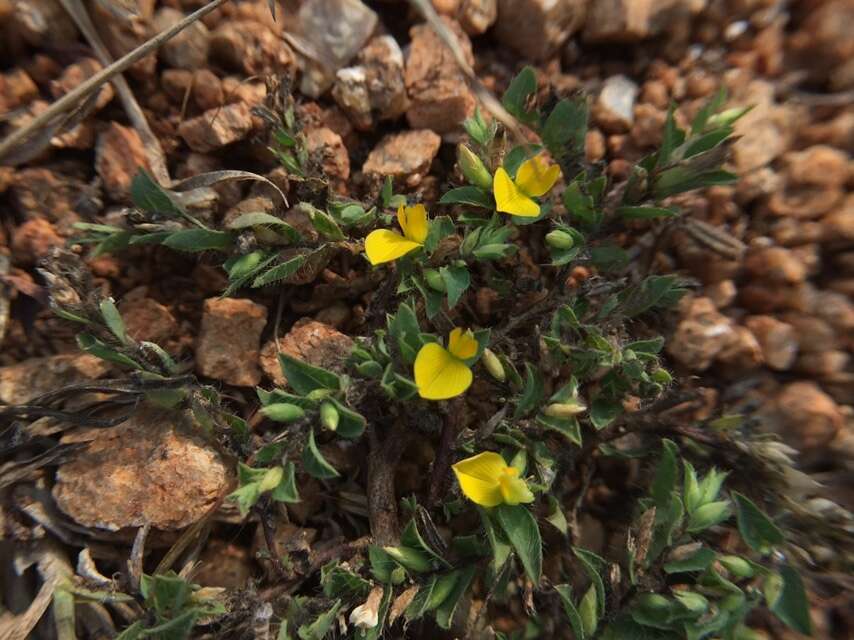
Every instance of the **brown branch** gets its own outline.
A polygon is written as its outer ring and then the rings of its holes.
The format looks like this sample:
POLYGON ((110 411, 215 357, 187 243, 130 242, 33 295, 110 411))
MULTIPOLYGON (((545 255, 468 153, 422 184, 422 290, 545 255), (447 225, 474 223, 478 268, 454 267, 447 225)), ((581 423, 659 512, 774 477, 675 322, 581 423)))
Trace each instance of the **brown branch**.
POLYGON ((432 466, 428 497, 428 508, 435 506, 444 492, 449 476, 454 444, 462 426, 462 418, 464 414, 464 406, 461 396, 450 402, 441 435, 438 449, 432 466))
POLYGON ((399 524, 394 477, 398 462, 408 442, 407 432, 394 422, 384 441, 380 442, 372 426, 369 435, 371 448, 368 465, 367 491, 370 526, 375 542, 381 546, 395 544, 398 540, 399 524))

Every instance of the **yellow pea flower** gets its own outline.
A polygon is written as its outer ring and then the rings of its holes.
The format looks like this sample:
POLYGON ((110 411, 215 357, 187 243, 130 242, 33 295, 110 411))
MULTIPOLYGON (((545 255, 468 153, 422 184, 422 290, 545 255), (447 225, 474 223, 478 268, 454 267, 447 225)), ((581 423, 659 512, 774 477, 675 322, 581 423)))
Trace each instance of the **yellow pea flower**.
POLYGON ((427 211, 421 203, 410 207, 401 205, 398 210, 397 215, 398 223, 402 231, 403 236, 392 230, 384 229, 375 230, 368 235, 365 241, 365 251, 368 259, 372 265, 376 265, 395 260, 423 246, 428 234, 427 211))
POLYGON ((470 368, 464 361, 475 356, 478 349, 478 344, 471 331, 455 328, 450 332, 447 349, 436 343, 425 344, 418 352, 414 365, 414 375, 419 394, 423 398, 433 400, 442 400, 460 395, 466 391, 472 382, 473 375, 470 368))
POLYGON ((494 452, 484 452, 461 461, 452 466, 463 493, 468 499, 481 506, 492 507, 502 504, 514 505, 531 502, 535 499, 524 479, 519 477, 519 469, 507 465, 502 456, 494 452))
POLYGON ((499 167, 495 174, 493 184, 493 191, 498 211, 524 217, 537 217, 540 213, 540 206, 533 198, 541 196, 548 192, 554 185, 561 173, 559 166, 555 164, 549 165, 542 155, 538 155, 522 163, 516 174, 516 178, 512 179, 503 167, 499 167))

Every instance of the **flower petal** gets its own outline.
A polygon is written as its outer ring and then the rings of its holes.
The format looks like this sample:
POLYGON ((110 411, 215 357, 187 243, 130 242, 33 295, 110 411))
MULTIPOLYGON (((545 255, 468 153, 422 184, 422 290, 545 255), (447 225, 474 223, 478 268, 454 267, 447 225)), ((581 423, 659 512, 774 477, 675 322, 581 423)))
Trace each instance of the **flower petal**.
POLYGON ((506 467, 506 463, 499 454, 492 452, 485 452, 459 462, 452 466, 461 488, 465 496, 477 504, 488 507, 492 507, 502 503, 503 499, 498 479, 506 467))
POLYGON ((497 211, 525 217, 537 217, 540 213, 540 206, 530 198, 519 191, 503 167, 499 167, 496 171, 493 183, 493 191, 497 206, 497 211))
POLYGON ((414 365, 414 376, 421 398, 436 400, 446 399, 460 395, 471 385, 473 376, 471 370, 462 362, 437 343, 428 343, 419 350, 414 365))
POLYGON ((407 239, 395 232, 385 229, 372 231, 365 240, 365 252, 372 265, 376 265, 395 260, 420 247, 420 244, 407 239))
POLYGON ((523 479, 514 477, 506 476, 500 483, 500 491, 503 502, 509 505, 516 505, 522 503, 528 503, 534 501, 534 496, 523 479))
POLYGON ((427 212, 423 204, 417 204, 410 207, 399 206, 397 215, 399 224, 406 238, 414 242, 421 244, 425 242, 428 232, 427 212))
POLYGON ((556 164, 549 164, 541 154, 522 163, 517 172, 515 180, 516 186, 526 195, 530 197, 538 197, 549 191, 554 185, 561 173, 560 167, 556 164))
POLYGON ((461 328, 455 328, 450 332, 448 343, 448 351, 454 356, 461 360, 466 360, 475 356, 479 346, 470 329, 465 331, 461 328))

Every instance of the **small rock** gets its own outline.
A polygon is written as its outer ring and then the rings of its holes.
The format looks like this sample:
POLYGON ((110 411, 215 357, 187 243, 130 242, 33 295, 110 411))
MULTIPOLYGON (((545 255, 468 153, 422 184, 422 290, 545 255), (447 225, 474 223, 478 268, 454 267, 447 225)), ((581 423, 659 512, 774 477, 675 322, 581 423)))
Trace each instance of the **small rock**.
POLYGON ((182 105, 193 85, 193 72, 183 69, 165 69, 161 74, 160 81, 161 86, 164 92, 175 105, 182 105))
POLYGON ((359 0, 307 0, 301 4, 297 17, 299 35, 321 56, 323 63, 319 65, 306 59, 302 61, 304 72, 300 87, 303 93, 315 99, 330 88, 335 79, 336 71, 347 64, 364 45, 373 33, 378 22, 376 13, 359 0))
POLYGON ((758 341, 761 347, 764 360, 767 366, 778 371, 784 371, 791 368, 797 355, 799 346, 798 335, 793 326, 768 315, 748 316, 744 322, 746 327, 751 331, 758 341))
MULTIPOLYGON (((295 358, 301 359, 310 364, 335 371, 341 371, 353 347, 353 340, 332 327, 309 318, 303 318, 295 323, 289 332, 279 340, 279 350, 295 358)), ((274 339, 270 341, 263 347, 261 355, 261 367, 269 378, 280 388, 288 383, 281 371, 278 360, 278 353, 274 339)))
POLYGON ((842 427, 843 418, 839 407, 832 398, 821 390, 818 385, 812 382, 793 382, 782 388, 772 403, 771 412, 774 419, 771 424, 791 443, 800 449, 812 449, 824 446, 834 438, 842 427))
POLYGON ((253 129, 253 122, 249 107, 244 102, 238 102, 219 108, 212 109, 195 118, 182 122, 178 129, 179 134, 193 151, 204 153, 215 150, 242 139, 253 129))
POLYGON ((667 344, 667 351, 672 357, 690 370, 699 371, 707 369, 717 355, 733 341, 734 333, 731 321, 717 311, 712 301, 708 298, 698 297, 681 303, 682 317, 673 336, 667 344))
POLYGON ((112 121, 105 131, 98 136, 96 147, 95 167, 109 196, 115 201, 126 201, 129 197, 131 182, 140 169, 148 167, 146 152, 141 139, 135 129, 123 126, 112 121))
POLYGON ((675 22, 684 21, 693 12, 698 12, 705 3, 686 2, 685 0, 597 0, 590 4, 583 35, 585 41, 595 43, 626 43, 635 42, 661 33, 668 27, 672 28, 675 22))
POLYGON ((849 0, 835 0, 817 4, 806 13, 798 31, 791 37, 790 48, 800 56, 805 64, 810 68, 812 77, 818 82, 822 80, 830 80, 832 90, 841 91, 854 87, 854 80, 845 70, 854 56, 854 42, 851 37, 849 26, 854 20, 854 7, 849 0))
POLYGON ((428 172, 431 164, 437 153, 441 144, 441 138, 433 130, 420 130, 406 131, 385 136, 370 153, 363 166, 363 173, 404 178, 408 186, 416 186, 428 172))
POLYGON ((650 104, 640 104, 634 107, 634 123, 631 129, 631 137, 633 142, 640 148, 648 148, 660 146, 663 138, 663 133, 667 115, 665 111, 657 108, 650 104))
POLYGON ((721 363, 733 367, 739 372, 748 371, 760 365, 763 361, 763 351, 757 339, 747 327, 741 326, 734 326, 732 339, 720 350, 715 359, 721 363))
POLYGON ((11 15, 11 22, 8 26, 8 33, 16 33, 34 48, 43 49, 48 46, 56 48, 68 47, 77 43, 79 33, 70 15, 58 0, 20 0, 13 3, 14 11, 11 15))
POLYGON ((732 160, 738 174, 743 175, 765 166, 781 155, 788 145, 790 134, 787 119, 790 114, 786 107, 775 105, 776 89, 772 83, 761 80, 753 80, 742 91, 734 92, 729 106, 736 107, 748 104, 754 107, 735 123, 735 134, 736 138, 731 150, 732 160))
POLYGON ((124 300, 119 305, 119 309, 125 324, 128 335, 133 339, 139 341, 147 341, 162 345, 166 341, 176 336, 178 332, 178 325, 174 317, 167 307, 150 298, 144 298, 124 300))
POLYGON ((848 336, 849 341, 854 335, 854 305, 850 299, 841 294, 830 291, 820 291, 815 295, 814 308, 815 314, 827 322, 842 336, 848 336))
POLYGON ((195 358, 197 371, 202 375, 237 386, 256 386, 262 377, 258 366, 260 337, 266 323, 267 308, 247 299, 219 298, 210 298, 205 301, 201 325, 197 341, 195 358))
POLYGON ((800 354, 794 367, 798 371, 813 377, 824 378, 845 370, 850 360, 850 355, 844 351, 835 350, 833 351, 828 351, 800 354))
MULTIPOLYGON (((107 4, 94 3, 89 8, 92 19, 106 46, 114 59, 118 59, 137 48, 149 39, 153 34, 153 27, 152 23, 154 2, 138 2, 136 7, 140 15, 138 19, 126 20, 116 18, 107 4)), ((150 79, 156 73, 157 61, 157 55, 153 53, 135 63, 130 69, 133 74, 145 79, 150 79)))
POLYGON ((457 14, 460 23, 466 33, 473 36, 483 34, 495 23, 498 13, 497 0, 462 0, 462 4, 457 14))
POLYGON ((325 127, 321 127, 306 131, 306 148, 310 156, 322 169, 324 173, 331 181, 336 190, 343 193, 346 191, 346 183, 350 174, 350 166, 349 155, 341 137, 330 129, 325 127))
POLYGON ((593 118, 601 128, 610 133, 624 133, 630 129, 634 120, 634 105, 639 89, 636 83, 623 75, 618 75, 607 78, 594 104, 592 111, 593 118))
POLYGON ((62 438, 62 443, 89 442, 89 446, 57 469, 53 495, 59 508, 81 525, 114 531, 128 527, 138 527, 148 523, 160 531, 181 529, 203 518, 228 489, 231 481, 230 465, 195 432, 189 418, 179 412, 142 408, 136 410, 126 422, 113 428, 78 430, 62 438))
MULTIPOLYGON (((410 30, 411 42, 405 70, 405 83, 411 103, 406 118, 413 129, 430 129, 438 133, 448 133, 458 128, 462 122, 474 112, 476 101, 451 53, 433 29, 428 24, 418 24, 410 30)), ((470 40, 458 23, 443 16, 446 24, 457 37, 468 64, 474 64, 470 40)))
POLYGON ((704 287, 703 292, 706 297, 710 298, 718 309, 723 309, 731 305, 735 300, 737 293, 737 289, 734 281, 730 279, 712 283, 704 287))
POLYGON ((272 198, 264 196, 254 196, 242 200, 232 207, 227 210, 222 219, 222 226, 227 228, 236 220, 244 214, 257 212, 275 215, 276 207, 272 198))
MULTIPOLYGON (((200 21, 196 21, 165 43, 159 50, 158 56, 170 67, 182 69, 193 70, 203 67, 207 62, 210 45, 210 35, 206 26, 200 21)), ((162 7, 154 14, 153 25, 157 32, 161 32, 173 26, 185 18, 183 12, 169 7, 162 7)))
POLYGON ((843 204, 838 208, 822 218, 823 241, 830 243, 842 241, 850 241, 854 240, 854 194, 847 196, 843 204))
POLYGON ((252 560, 247 549, 236 544, 213 538, 207 544, 199 557, 199 568, 194 574, 193 581, 203 587, 217 587, 229 589, 240 589, 245 588, 254 571, 252 560))
POLYGON ((767 247, 747 253, 744 264, 745 269, 754 279, 763 281, 763 283, 798 284, 805 281, 807 274, 805 266, 791 250, 780 247, 767 247))
MULTIPOLYGON (((81 59, 65 68, 61 76, 57 79, 50 82, 51 95, 55 98, 59 98, 74 89, 80 84, 102 70, 102 65, 96 59, 87 57, 81 59)), ((98 111, 104 107, 113 99, 115 92, 111 83, 107 82, 100 87, 94 105, 94 111, 98 111)))
POLYGON ((336 81, 331 93, 336 101, 352 120, 355 127, 364 130, 373 128, 375 115, 378 120, 394 119, 405 112, 408 104, 403 72, 404 65, 402 51, 394 38, 388 35, 373 38, 358 56, 359 65, 340 69, 336 75, 336 81))
POLYGON ((11 248, 14 261, 21 266, 30 266, 35 264, 41 259, 47 256, 53 247, 60 247, 64 245, 64 239, 57 233, 53 224, 44 219, 37 218, 26 221, 14 229, 12 239, 11 248))
POLYGON ((817 145, 801 151, 788 152, 783 158, 789 181, 795 184, 836 189, 842 187, 848 179, 849 171, 848 167, 849 161, 847 153, 826 145, 817 145))
POLYGON ((600 161, 605 157, 606 149, 606 143, 604 135, 597 129, 591 129, 587 131, 585 141, 585 152, 587 161, 592 163, 600 161))
POLYGON ((16 364, 0 368, 0 401, 7 404, 24 404, 39 396, 65 386, 99 378, 107 373, 109 365, 104 361, 94 356, 86 354, 64 354, 25 360, 16 364))
POLYGON ((208 69, 200 69, 194 72, 192 80, 192 94, 195 102, 198 107, 203 110, 210 110, 221 106, 224 102, 224 94, 221 81, 215 74, 208 69))
POLYGON ((841 189, 831 189, 800 187, 787 188, 788 186, 769 192, 769 196, 766 206, 769 213, 776 216, 783 216, 806 220, 818 218, 834 210, 843 199, 844 195, 841 189))
POLYGON ((565 41, 583 25, 587 8, 587 0, 566 0, 558 2, 551 0, 498 0, 498 14, 494 32, 500 42, 514 49, 528 59, 540 61, 555 53, 565 41))
POLYGON ((294 55, 287 43, 266 25, 257 21, 243 20, 223 23, 211 34, 211 57, 232 71, 242 72, 248 75, 255 75, 272 71, 280 73, 292 68, 295 63, 294 55))
POLYGON ((345 302, 338 302, 321 310, 315 316, 315 320, 335 328, 340 329, 347 324, 352 315, 350 307, 345 302))
POLYGON ((15 69, 7 73, 0 74, 0 114, 6 114, 20 107, 25 105, 38 96, 38 88, 28 74, 23 69, 15 69))

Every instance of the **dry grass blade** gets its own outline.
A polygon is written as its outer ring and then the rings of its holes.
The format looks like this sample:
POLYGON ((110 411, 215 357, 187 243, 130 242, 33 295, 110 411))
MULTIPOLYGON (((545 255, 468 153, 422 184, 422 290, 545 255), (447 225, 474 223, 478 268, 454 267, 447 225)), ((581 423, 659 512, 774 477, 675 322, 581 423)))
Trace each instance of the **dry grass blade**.
POLYGON ((249 180, 256 181, 260 181, 272 187, 280 196, 284 202, 285 206, 289 206, 287 198, 280 188, 267 178, 261 175, 247 171, 233 170, 221 170, 196 175, 179 181, 172 185, 172 190, 182 192, 207 187, 211 187, 222 182, 231 180, 236 181, 244 181, 249 180))
POLYGON ((117 74, 126 70, 192 24, 224 4, 227 0, 212 0, 214 1, 196 11, 171 27, 158 34, 87 80, 55 102, 46 110, 33 119, 29 124, 14 131, 0 142, 0 163, 9 164, 6 158, 11 151, 40 131, 59 115, 71 110, 94 91, 117 74))
MULTIPOLYGON (((151 170, 157 180, 161 185, 168 186, 171 182, 164 153, 158 139, 151 129, 146 118, 131 89, 122 74, 118 73, 111 81, 119 95, 129 119, 141 138, 151 170)), ((60 0, 62 5, 72 18, 95 53, 100 62, 107 68, 113 61, 103 41, 99 35, 83 3, 79 0, 60 0)))

